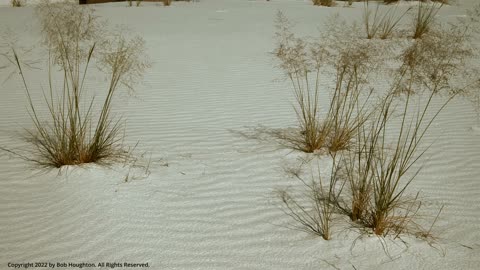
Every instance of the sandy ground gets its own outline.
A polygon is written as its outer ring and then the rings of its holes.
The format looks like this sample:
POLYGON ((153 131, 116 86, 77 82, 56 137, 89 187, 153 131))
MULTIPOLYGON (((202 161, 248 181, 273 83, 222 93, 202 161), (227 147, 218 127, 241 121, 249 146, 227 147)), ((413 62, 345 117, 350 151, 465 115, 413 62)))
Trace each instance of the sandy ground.
MULTIPOLYGON (((433 231, 438 239, 433 247, 423 241, 407 236, 400 240, 381 240, 375 236, 358 238, 359 234, 351 230, 337 230, 331 242, 287 227, 294 224, 278 207, 272 193, 276 188, 301 185, 298 181, 285 174, 284 168, 295 165, 304 154, 283 148, 273 140, 257 140, 246 138, 242 133, 254 134, 259 127, 284 128, 295 126, 291 90, 287 82, 281 81, 282 73, 273 68, 274 61, 269 53, 274 48, 273 23, 277 10, 281 10, 295 22, 299 33, 314 33, 328 15, 338 12, 350 20, 361 20, 361 5, 350 8, 313 8, 308 1, 252 1, 202 0, 198 3, 175 3, 169 9, 152 2, 138 8, 127 8, 125 3, 96 5, 97 14, 115 24, 126 24, 145 39, 153 65, 133 98, 124 94, 115 100, 114 109, 127 120, 127 144, 133 146, 139 140, 138 154, 148 151, 144 158, 139 158, 139 165, 150 163, 149 169, 118 164, 111 167, 88 165, 41 172, 23 161, 5 153, 0 153, 0 269, 10 269, 7 263, 40 262, 114 262, 149 263, 151 269, 454 269, 478 269, 480 262, 480 134, 470 127, 476 126, 474 109, 465 101, 455 99, 439 117, 425 141, 436 141, 424 160, 425 168, 410 187, 411 194, 420 191, 426 214, 434 217, 441 206, 446 205, 433 231)), ((15 135, 25 127, 30 127, 25 94, 17 77, 13 76, 0 85, 0 146, 23 147, 15 135)), ((33 17, 33 7, 18 8, 2 7, 0 11, 0 30, 14 29, 23 41, 33 45, 40 40, 38 24, 33 17)), ((465 14, 464 9, 477 1, 472 0, 445 7, 439 15, 440 20, 465 14)), ((32 85, 45 85, 44 71, 28 70, 32 85)), ((92 76, 89 86, 101 84, 103 79, 92 76)), ((3 68, 0 77, 2 83, 10 72, 3 68)), ((327 162, 320 158, 318 163, 325 167, 327 162)), ((40 57, 34 50, 32 57, 40 57)))

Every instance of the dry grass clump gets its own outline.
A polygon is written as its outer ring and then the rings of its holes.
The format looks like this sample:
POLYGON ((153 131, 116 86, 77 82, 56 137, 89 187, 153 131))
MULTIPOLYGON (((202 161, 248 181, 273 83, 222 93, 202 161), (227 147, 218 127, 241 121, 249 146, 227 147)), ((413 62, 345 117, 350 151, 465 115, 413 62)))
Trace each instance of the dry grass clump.
MULTIPOLYGON (((432 91, 425 96, 421 96, 414 102, 413 90, 407 91, 403 98, 399 98, 396 89, 402 79, 395 77, 393 87, 377 106, 378 110, 368 123, 364 124, 357 133, 355 147, 352 151, 346 153, 342 156, 341 163, 345 179, 350 192, 345 204, 338 203, 338 208, 350 215, 351 220, 372 229, 375 234, 383 236, 418 232, 421 228, 414 220, 421 205, 416 196, 412 198, 406 195, 406 190, 421 170, 416 165, 428 149, 422 146, 425 135, 435 119, 455 95, 450 95, 440 108, 432 111, 431 104, 434 97, 438 92, 432 91), (388 131, 390 126, 400 122, 399 130, 392 135, 388 131), (401 110, 400 119, 395 119, 394 115, 399 107, 401 110), (426 97, 426 103, 419 102, 426 97)), ((407 75, 416 71, 414 70, 404 71, 403 64, 396 76, 409 78, 409 87, 415 87, 414 78, 407 75)), ((412 69, 418 66, 407 66, 412 69)))
POLYGON ((435 2, 432 3, 418 2, 416 16, 414 16, 412 22, 413 28, 413 32, 414 32, 412 37, 415 39, 419 39, 420 38, 431 29, 432 26, 435 21, 435 17, 444 4, 435 2))
POLYGON ((393 78, 392 87, 387 96, 380 103, 378 116, 372 120, 371 125, 364 128, 357 138, 357 151, 346 160, 352 195, 352 220, 359 220, 378 235, 398 234, 406 232, 416 234, 425 232, 415 221, 420 204, 417 197, 410 198, 404 194, 408 187, 420 171, 417 164, 428 148, 422 147, 422 140, 435 119, 450 101, 459 94, 469 93, 472 88, 472 83, 468 82, 466 74, 469 70, 465 60, 473 54, 470 45, 472 22, 464 22, 447 28, 445 27, 432 30, 403 50, 400 58, 401 64, 393 78), (393 142, 386 143, 387 129, 393 119, 393 113, 397 107, 402 109, 399 131, 393 137, 393 142), (432 108, 431 103, 435 96, 442 96, 446 98, 443 104, 437 109, 432 108), (418 100, 413 102, 416 95, 418 100))
POLYGON ((316 6, 325 6, 330 7, 334 5, 335 4, 334 0, 312 0, 313 4, 316 6))
POLYGON ((372 169, 376 151, 375 147, 369 147, 369 145, 376 145, 376 141, 379 138, 372 136, 368 137, 368 132, 366 127, 363 125, 355 137, 356 141, 355 148, 341 156, 341 165, 344 171, 345 182, 347 183, 350 189, 350 201, 349 205, 342 205, 338 201, 337 206, 344 211, 343 212, 348 214, 353 222, 356 222, 365 218, 371 205, 373 176, 373 169, 372 169))
POLYGON ((101 110, 98 121, 94 124, 92 113, 93 99, 87 110, 82 110, 84 105, 83 90, 83 82, 95 47, 92 46, 84 67, 79 64, 84 59, 67 59, 76 61, 71 65, 66 66, 71 70, 64 72, 64 86, 59 97, 55 97, 54 84, 50 83, 49 87, 50 91, 44 95, 49 112, 49 119, 47 123, 38 113, 20 63, 16 54, 15 55, 20 73, 27 95, 30 107, 30 113, 34 126, 34 130, 29 130, 25 138, 35 149, 32 160, 42 166, 60 167, 64 165, 73 165, 99 161, 106 158, 118 157, 122 155, 121 147, 117 145, 120 140, 119 133, 121 127, 120 122, 113 122, 109 119, 111 100, 115 92, 117 82, 113 80, 107 94, 107 98, 101 110), (78 77, 80 68, 86 71, 78 77))
POLYGON ((291 31, 291 25, 281 12, 277 17, 277 47, 274 52, 275 56, 280 60, 280 66, 292 84, 296 104, 295 108, 301 132, 296 138, 286 138, 291 141, 295 148, 307 152, 314 152, 326 147, 331 152, 347 149, 358 127, 366 120, 368 113, 365 105, 371 92, 365 90, 366 79, 374 64, 371 57, 374 51, 369 44, 354 44, 347 42, 321 38, 317 41, 309 41, 303 38, 297 38, 291 31), (320 117, 320 94, 322 86, 320 82, 321 75, 332 72, 335 79, 335 86, 331 94, 329 110, 324 117, 320 117))
POLYGON ((373 111, 366 106, 372 93, 372 89, 367 91, 364 86, 368 83, 368 78, 369 72, 375 69, 375 63, 371 52, 372 48, 367 44, 356 44, 353 46, 349 46, 341 50, 334 63, 336 78, 336 83, 331 100, 328 113, 323 121, 323 128, 327 136, 326 146, 330 152, 334 152, 351 149, 352 140, 356 135, 357 131, 367 120, 373 111))
POLYGON ((319 118, 319 95, 320 87, 319 83, 320 70, 326 56, 327 51, 320 48, 314 51, 310 51, 307 42, 301 38, 296 38, 290 29, 291 25, 287 18, 280 12, 277 15, 276 25, 277 29, 276 35, 277 43, 277 47, 274 52, 275 56, 280 60, 280 67, 292 83, 294 96, 297 104, 295 108, 303 137, 294 143, 299 147, 297 148, 306 152, 313 152, 323 147, 327 136, 324 132, 319 118), (315 82, 310 82, 310 75, 313 70, 315 82))
POLYGON ((435 119, 452 98, 451 96, 438 110, 434 112, 433 117, 428 117, 429 108, 434 95, 433 91, 428 97, 427 102, 417 110, 413 116, 407 116, 411 109, 411 95, 407 94, 402 104, 403 108, 401 120, 400 131, 394 136, 394 140, 390 143, 386 143, 385 134, 389 124, 391 115, 394 111, 392 107, 394 100, 392 93, 383 101, 380 113, 380 118, 374 120, 374 124, 367 135, 368 143, 366 149, 369 160, 361 170, 365 170, 371 182, 366 184, 371 190, 371 201, 367 211, 360 215, 361 221, 367 226, 372 228, 375 234, 379 235, 398 234, 408 230, 420 205, 416 197, 412 199, 405 196, 407 188, 417 175, 421 169, 414 170, 415 165, 424 154, 428 148, 423 148, 421 143, 427 131, 435 119))
POLYGON ((10 2, 13 8, 14 7, 22 7, 24 5, 22 1, 20 0, 11 0, 10 2))
POLYGON ((469 52, 465 48, 465 40, 451 31, 445 30, 436 34, 443 37, 428 35, 417 41, 403 51, 401 59, 402 63, 393 79, 392 87, 387 96, 380 103, 377 116, 373 118, 369 125, 363 127, 357 136, 356 151, 347 155, 343 160, 351 193, 351 204, 350 208, 351 218, 372 229, 375 234, 384 236, 390 234, 397 235, 404 232, 415 233, 423 229, 414 221, 421 204, 416 197, 409 198, 405 193, 410 184, 420 171, 417 164, 428 148, 422 147, 422 142, 428 130, 438 115, 453 98, 461 92, 458 88, 453 86, 452 80, 464 65, 469 52), (394 120, 395 108, 401 108, 401 114, 399 131, 393 136, 386 131, 394 120), (432 109, 431 103, 436 95, 443 94, 447 96, 445 102, 437 109, 432 109), (387 137, 393 137, 393 142, 387 142, 387 137), (420 97, 414 102, 414 96, 420 97), (446 35, 451 38, 445 39, 446 35))
MULTIPOLYGON (((417 233, 422 230, 415 220, 421 205, 417 196, 413 197, 406 196, 406 190, 421 170, 417 168, 419 161, 428 149, 422 145, 426 133, 438 115, 445 107, 460 91, 451 85, 451 80, 461 68, 467 55, 462 48, 464 44, 458 43, 459 39, 451 39, 452 44, 446 43, 445 39, 437 39, 431 36, 426 36, 422 39, 416 41, 402 52, 402 63, 393 79, 392 88, 378 106, 379 110, 367 125, 362 126, 356 137, 356 149, 343 157, 342 164, 346 172, 347 179, 350 189, 350 205, 344 205, 342 209, 348 209, 352 220, 372 229, 375 234, 384 236, 389 235, 398 235, 402 233, 417 233), (442 93, 447 96, 445 102, 437 109, 432 109, 431 103, 434 97, 442 93), (389 126, 396 122, 401 122, 398 131, 393 135, 388 132, 389 126), (401 110, 400 119, 395 119, 394 114, 399 107, 401 110), (418 100, 415 102, 414 96, 418 96, 418 100)), ((451 32, 444 30, 443 35, 451 35, 451 32)))
POLYGON ((402 19, 410 10, 409 8, 404 12, 397 16, 397 6, 389 8, 386 12, 382 13, 380 11, 380 5, 378 2, 373 13, 369 6, 369 1, 365 1, 364 5, 363 20, 367 37, 369 39, 375 38, 377 36, 382 39, 386 39, 391 37, 394 31, 402 19))
MULTIPOLYGON (((396 79, 392 88, 385 97, 381 98, 376 110, 367 122, 362 123, 355 134, 355 142, 349 152, 342 152, 338 164, 334 157, 328 192, 311 184, 307 185, 309 192, 316 191, 315 196, 311 195, 307 196, 307 200, 315 204, 314 212, 325 211, 312 217, 311 212, 302 207, 286 193, 281 194, 282 203, 287 206, 288 214, 303 226, 312 230, 322 224, 319 220, 325 223, 325 219, 331 220, 331 212, 348 214, 353 222, 360 225, 371 229, 374 234, 381 236, 393 235, 397 236, 403 233, 418 233, 423 231, 422 227, 415 221, 421 205, 418 196, 410 197, 407 193, 407 189, 420 171, 418 164, 422 157, 429 148, 423 146, 423 140, 428 130, 438 115, 452 99, 455 95, 449 96, 439 109, 431 110, 432 101, 437 92, 433 91, 429 92, 424 103, 420 102, 425 96, 421 96, 415 103, 413 91, 407 91, 404 97, 399 99, 395 89, 400 80, 396 79), (388 129, 399 122, 400 126, 398 132, 391 134, 388 129), (400 107, 400 119, 394 118, 400 107)), ((401 71, 397 76, 404 76, 408 73, 401 71)), ((323 236, 324 230, 315 233, 323 236)), ((414 87, 413 81, 410 85, 414 87)))
MULTIPOLYGON (((141 5, 142 1, 143 0, 136 0, 135 2, 137 7, 139 7, 141 5)), ((132 0, 128 0, 128 6, 131 7, 133 6, 133 2, 132 0)))
MULTIPOLYGON (((392 57, 399 64, 390 78, 390 87, 383 96, 379 97, 374 110, 362 110, 366 103, 359 103, 357 95, 364 85, 368 85, 368 71, 375 72, 381 70, 374 68, 380 59, 363 51, 361 42, 349 42, 357 47, 357 51, 349 50, 340 42, 335 50, 324 48, 318 43, 309 47, 302 38, 295 43, 279 43, 299 45, 290 47, 292 51, 301 56, 293 58, 281 63, 294 65, 281 67, 285 70, 295 70, 296 65, 293 60, 303 59, 302 63, 308 62, 312 55, 322 55, 321 61, 314 62, 303 70, 302 77, 311 70, 318 73, 317 66, 327 67, 333 64, 337 87, 335 89, 328 113, 320 126, 320 131, 324 136, 323 147, 332 147, 328 141, 336 129, 345 130, 344 125, 338 125, 336 119, 352 128, 352 132, 347 132, 349 140, 340 139, 336 141, 342 142, 349 141, 349 146, 331 149, 333 164, 328 188, 321 186, 321 180, 313 184, 307 183, 297 176, 307 188, 307 194, 304 198, 312 207, 307 207, 300 203, 301 199, 285 191, 280 193, 280 198, 286 209, 286 213, 305 229, 330 240, 332 212, 347 214, 353 223, 379 236, 398 236, 406 233, 421 237, 430 237, 433 224, 438 220, 438 214, 427 231, 418 221, 421 204, 418 194, 411 196, 407 190, 421 171, 421 161, 430 146, 424 145, 426 136, 433 123, 446 106, 458 95, 471 93, 473 88, 478 90, 480 81, 476 69, 470 69, 467 61, 475 52, 470 42, 478 22, 478 17, 472 16, 459 23, 446 27, 432 28, 419 39, 411 40, 408 46, 401 48, 401 53, 392 57), (349 122, 349 115, 360 116, 357 121, 349 122), (433 99, 443 99, 439 106, 433 104, 433 99), (339 108, 347 113, 334 114, 339 108), (308 54, 321 51, 321 54, 308 54)), ((287 37, 295 37, 289 32, 283 31, 287 37)), ((473 14, 480 14, 480 4, 473 14)), ((318 79, 309 85, 320 85, 318 79)), ((369 101, 371 92, 364 98, 369 101)))
POLYGON ((297 229, 320 236, 326 240, 330 240, 332 232, 332 219, 336 209, 334 204, 332 202, 338 201, 337 193, 335 189, 337 185, 336 180, 338 179, 335 175, 337 172, 337 167, 333 165, 329 183, 324 183, 320 174, 320 170, 318 170, 319 174, 317 177, 312 175, 310 183, 306 181, 297 175, 297 177, 307 189, 305 196, 307 198, 307 202, 302 201, 290 191, 286 190, 279 190, 277 194, 282 203, 282 210, 298 224, 297 229))
POLYGON ((129 40, 120 35, 115 35, 113 39, 102 40, 99 34, 97 21, 91 9, 69 3, 60 3, 56 4, 44 3, 38 7, 37 12, 40 18, 44 35, 44 41, 51 53, 49 65, 48 81, 49 91, 44 94, 45 105, 48 109, 48 116, 45 118, 40 115, 40 111, 34 101, 18 55, 14 52, 15 60, 23 82, 29 103, 29 112, 34 125, 33 130, 28 130, 24 139, 36 149, 28 155, 28 159, 42 166, 60 167, 64 165, 73 165, 94 162, 102 162, 123 157, 126 153, 122 147, 122 127, 120 119, 114 120, 111 116, 112 101, 124 77, 131 73, 138 74, 144 71, 146 65, 141 56, 143 49, 143 41, 139 38, 129 40), (94 59, 109 76, 109 84, 105 93, 105 97, 98 111, 94 97, 87 98, 85 83, 90 66, 94 59), (58 90, 55 85, 52 72, 54 66, 60 67, 63 75, 62 87, 58 90), (97 49, 97 41, 103 46, 102 50, 97 49))

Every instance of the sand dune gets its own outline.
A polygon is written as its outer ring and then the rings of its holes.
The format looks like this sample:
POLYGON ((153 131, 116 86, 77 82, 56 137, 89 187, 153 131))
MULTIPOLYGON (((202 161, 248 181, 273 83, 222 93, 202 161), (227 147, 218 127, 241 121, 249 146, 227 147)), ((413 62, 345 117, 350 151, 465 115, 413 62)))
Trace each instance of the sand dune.
MULTIPOLYGON (((455 100, 439 117, 426 138, 426 142, 436 141, 425 158, 425 167, 409 189, 421 192, 427 215, 435 216, 441 204, 446 206, 434 230, 439 238, 435 248, 413 237, 404 237, 405 243, 386 240, 392 258, 388 257, 378 237, 364 237, 352 244, 359 235, 351 231, 340 231, 328 242, 300 231, 288 229, 292 222, 276 205, 271 193, 275 188, 299 185, 298 181, 287 176, 283 170, 286 163, 294 164, 303 154, 281 147, 276 141, 248 139, 240 133, 251 133, 260 126, 271 128, 287 128, 295 125, 291 92, 288 82, 281 81, 282 73, 273 68, 274 62, 269 52, 273 49, 273 22, 276 11, 281 10, 296 22, 300 33, 314 33, 328 15, 338 12, 350 20, 361 19, 362 5, 356 4, 354 8, 313 8, 308 1, 250 1, 202 0, 198 3, 176 3, 169 9, 155 3, 145 3, 139 8, 127 8, 125 3, 95 5, 97 14, 115 24, 126 24, 145 39, 153 65, 133 98, 123 95, 115 100, 114 109, 127 119, 127 145, 140 141, 137 151, 150 153, 140 161, 146 163, 151 153, 150 173, 118 164, 108 167, 86 165, 42 172, 10 154, 0 153, 0 269, 8 269, 8 262, 114 262, 149 263, 151 269, 355 269, 459 269, 477 269, 480 262, 480 136, 470 128, 476 125, 474 109, 465 101, 455 100), (134 179, 125 182, 127 174, 134 179)), ((14 134, 31 123, 25 109, 27 102, 19 80, 15 75, 0 86, 0 146, 23 147, 14 134)), ((0 29, 19 29, 17 33, 24 41, 37 42, 41 37, 30 6, 22 8, 0 7, 0 29)), ((441 19, 464 14, 464 8, 477 1, 472 0, 445 7, 439 15, 441 19)), ((38 70, 27 71, 33 83, 44 82, 38 70)), ((8 73, 0 69, 0 81, 4 80, 8 73)))

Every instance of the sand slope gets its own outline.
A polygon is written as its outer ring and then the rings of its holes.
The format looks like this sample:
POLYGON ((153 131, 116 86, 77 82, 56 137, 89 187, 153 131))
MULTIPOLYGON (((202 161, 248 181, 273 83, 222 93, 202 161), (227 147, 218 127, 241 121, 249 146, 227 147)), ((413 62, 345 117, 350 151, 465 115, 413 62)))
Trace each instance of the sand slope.
MULTIPOLYGON (((288 82, 278 81, 282 74, 273 68, 274 61, 269 53, 273 47, 273 19, 278 8, 296 22, 299 32, 314 33, 327 16, 337 11, 348 18, 361 18, 361 5, 354 8, 313 8, 307 1, 241 1, 203 0, 199 3, 176 3, 168 9, 151 2, 139 8, 126 8, 124 3, 97 5, 97 13, 112 23, 127 24, 147 41, 148 53, 154 63, 133 99, 124 95, 116 100, 115 109, 127 118, 127 143, 133 145, 140 140, 139 153, 150 151, 141 161, 145 165, 151 153, 150 173, 118 164, 108 168, 92 165, 56 170, 41 172, 8 154, 0 153, 0 269, 7 269, 7 262, 149 262, 151 269, 336 269, 437 269, 477 269, 480 262, 480 135, 469 128, 476 125, 474 111, 468 103, 457 99, 439 116, 426 141, 437 141, 427 155, 425 168, 409 189, 422 191, 426 214, 434 216, 442 204, 446 206, 435 231, 440 238, 435 248, 411 237, 404 238, 406 245, 399 241, 386 241, 392 259, 386 255, 380 240, 374 237, 360 238, 352 249, 352 243, 359 234, 347 231, 337 232, 329 243, 303 232, 284 228, 293 222, 276 207, 272 194, 274 188, 300 184, 284 173, 284 166, 296 163, 301 154, 282 147, 273 140, 252 140, 241 133, 256 134, 254 127, 283 128, 295 126, 295 117, 291 105, 292 98, 288 82)), ((14 77, 0 86, 0 146, 22 147, 14 134, 30 124, 25 108, 27 103, 19 81, 14 77)), ((3 6, 0 10, 0 29, 13 28, 23 39, 34 42, 40 38, 31 7, 16 9, 3 6)), ((465 14, 461 6, 446 7, 440 14, 441 18, 465 14)), ((41 72, 33 70, 28 72, 33 83, 42 81, 41 72)), ((0 69, 0 81, 8 74, 0 69)), ((328 161, 320 159, 319 164, 327 166, 328 161)), ((100 82, 102 78, 94 78, 91 83, 100 82)))

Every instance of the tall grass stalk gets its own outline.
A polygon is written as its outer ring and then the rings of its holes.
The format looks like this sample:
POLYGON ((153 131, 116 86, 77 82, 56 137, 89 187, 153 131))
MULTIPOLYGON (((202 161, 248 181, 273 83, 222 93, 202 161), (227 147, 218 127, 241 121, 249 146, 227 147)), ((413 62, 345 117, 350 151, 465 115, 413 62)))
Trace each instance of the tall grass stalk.
POLYGON ((377 235, 397 235, 410 229, 418 229, 415 219, 421 204, 416 197, 410 199, 406 194, 406 190, 421 170, 420 160, 430 146, 423 146, 425 136, 434 121, 451 100, 464 91, 470 84, 460 88, 452 85, 452 81, 459 75, 463 75, 465 58, 472 53, 465 43, 468 39, 467 32, 468 27, 463 26, 450 29, 439 29, 420 39, 414 41, 409 47, 404 49, 400 58, 401 64, 393 78, 391 89, 376 107, 377 111, 358 130, 353 149, 343 155, 341 161, 350 190, 351 205, 343 208, 353 220, 372 228, 377 235), (436 96, 444 97, 444 102, 434 110, 432 103, 436 96), (400 121, 399 131, 394 134, 387 132, 395 121, 400 121), (393 118, 400 107, 400 119, 393 118))
POLYGON ((435 20, 435 17, 443 6, 445 4, 435 2, 431 3, 419 2, 417 6, 417 11, 416 15, 413 19, 413 32, 414 32, 412 37, 415 39, 419 39, 420 38, 431 29, 431 27, 435 20))
MULTIPOLYGON (((406 226, 398 226, 396 211, 399 210, 404 202, 404 194, 407 188, 419 172, 419 169, 407 175, 412 170, 414 166, 424 154, 428 148, 422 149, 421 143, 427 131, 438 115, 453 97, 448 98, 446 102, 434 113, 433 117, 428 119, 427 114, 433 98, 434 94, 433 91, 428 97, 426 104, 421 107, 414 116, 409 119, 407 115, 411 108, 411 94, 407 94, 405 99, 403 115, 401 121, 400 131, 396 134, 393 149, 390 150, 385 140, 388 117, 391 112, 392 100, 391 96, 386 98, 378 127, 373 129, 373 136, 378 136, 382 138, 376 144, 369 147, 376 147, 376 156, 373 163, 373 171, 374 175, 373 184, 373 206, 370 216, 371 225, 376 235, 385 235, 390 233, 399 229, 403 229, 406 226)), ((407 212, 404 217, 409 217, 407 212)))
POLYGON ((368 39, 371 39, 375 37, 377 32, 380 28, 381 22, 381 16, 379 13, 379 5, 377 4, 375 11, 372 18, 372 12, 369 8, 369 1, 366 1, 364 4, 363 21, 364 23, 367 36, 368 39))
POLYGON ((425 80, 418 84, 416 74, 421 66, 416 64, 413 60, 428 52, 429 48, 425 47, 418 49, 418 43, 411 45, 414 50, 408 49, 403 63, 393 84, 392 89, 382 101, 379 112, 373 123, 367 138, 368 143, 366 149, 367 159, 362 170, 366 171, 371 170, 367 175, 373 189, 371 209, 368 214, 366 221, 374 230, 376 235, 384 235, 403 230, 411 218, 411 214, 416 214, 412 207, 416 200, 411 201, 405 200, 404 192, 418 174, 422 168, 412 171, 415 166, 428 149, 428 147, 422 147, 423 140, 429 128, 440 113, 457 94, 451 93, 439 109, 431 110, 432 101, 443 86, 442 82, 438 80, 429 81, 425 80), (397 106, 402 108, 399 131, 395 134, 393 144, 387 143, 387 131, 391 117, 397 106), (413 107, 413 94, 419 85, 426 85, 429 90, 419 97, 416 108, 413 107), (399 87, 407 87, 403 99, 399 102, 396 92, 399 87), (404 78, 408 78, 405 85, 401 84, 404 78), (425 97, 426 101, 422 104, 421 97, 425 97), (408 53, 413 51, 417 52, 414 56, 408 53), (403 214, 398 214, 400 209, 404 210, 403 214), (411 115, 412 110, 416 113, 411 115))
POLYGON ((404 193, 418 174, 422 168, 416 168, 421 158, 429 148, 423 146, 424 137, 434 121, 440 113, 455 96, 450 96, 439 108, 432 111, 431 107, 435 92, 429 92, 423 105, 419 101, 415 108, 413 102, 413 94, 408 91, 404 98, 400 100, 392 89, 381 101, 375 115, 371 117, 369 123, 362 126, 356 137, 356 149, 343 155, 342 163, 350 190, 351 205, 348 212, 352 220, 359 222, 373 229, 375 234, 383 236, 391 234, 397 235, 407 230, 413 222, 421 203, 416 198, 410 199, 404 193), (399 131, 392 135, 387 132, 392 123, 394 114, 397 108, 402 108, 399 131), (408 112, 415 111, 413 115, 408 112), (393 141, 388 140, 393 136, 393 141))
MULTIPOLYGON (((64 165, 73 165, 92 162, 104 162, 125 156, 126 152, 122 148, 122 127, 121 119, 113 119, 111 112, 112 102, 119 86, 125 78, 137 78, 148 66, 141 57, 143 50, 143 40, 139 38, 127 40, 120 34, 115 35, 113 39, 102 39, 96 19, 91 9, 77 6, 71 3, 53 3, 45 2, 37 7, 37 14, 39 15, 45 42, 49 49, 48 78, 49 92, 43 92, 43 98, 49 114, 43 118, 31 90, 23 70, 23 63, 14 49, 13 55, 28 99, 30 116, 34 125, 33 129, 28 129, 24 139, 32 145, 34 149, 27 159, 35 162, 42 166, 60 167, 64 165), (93 59, 107 75, 109 83, 101 107, 97 109, 98 104, 94 97, 88 98, 85 84, 93 59), (63 76, 62 87, 58 88, 54 82, 52 71, 55 66, 59 67, 63 76), (102 44, 100 51, 96 39, 102 44)), ((18 155, 24 157, 28 155, 18 155)))
POLYGON ((303 203, 299 201, 289 192, 285 190, 280 190, 278 194, 283 206, 282 210, 296 222, 299 229, 320 236, 326 240, 330 240, 332 232, 332 221, 333 215, 336 209, 334 203, 338 201, 338 196, 342 191, 336 191, 338 177, 337 176, 338 168, 335 162, 335 157, 333 157, 333 165, 330 174, 330 179, 329 183, 323 183, 320 170, 318 168, 318 180, 315 179, 316 177, 312 175, 310 183, 297 176, 306 188, 306 194, 307 202, 303 203))
POLYGON ((336 75, 336 83, 331 100, 328 112, 324 120, 323 129, 328 136, 326 144, 330 152, 335 152, 349 149, 358 130, 369 117, 372 112, 368 106, 369 99, 372 93, 372 90, 365 92, 364 85, 370 71, 374 68, 374 64, 371 59, 372 55, 369 52, 370 46, 357 45, 354 49, 348 48, 340 53, 335 63, 336 75))
POLYGON ((291 83, 295 100, 295 109, 301 132, 298 138, 287 138, 293 142, 295 148, 307 152, 314 152, 326 147, 331 152, 348 149, 358 127, 367 119, 369 114, 366 105, 372 91, 364 91, 368 75, 375 66, 372 55, 372 47, 368 44, 346 44, 336 41, 325 41, 321 39, 315 43, 304 38, 298 38, 290 31, 291 25, 283 14, 279 13, 276 22, 277 30, 276 34, 277 44, 274 54, 280 62, 280 66, 291 83), (335 86, 331 94, 329 109, 325 115, 320 115, 321 75, 331 71, 335 72, 335 86))
POLYGON ((296 37, 290 30, 291 25, 287 18, 280 12, 277 15, 276 25, 277 29, 276 35, 277 41, 277 47, 274 52, 275 56, 280 60, 280 67, 285 73, 291 83, 296 103, 295 109, 302 134, 301 139, 295 141, 294 143, 298 149, 307 152, 313 152, 323 147, 326 139, 326 134, 323 132, 319 117, 319 100, 320 90, 319 79, 321 70, 326 52, 321 47, 316 50, 309 50, 309 44, 304 40, 296 37))
POLYGON ((365 1, 364 5, 363 20, 365 28, 367 38, 371 39, 377 36, 382 39, 386 39, 392 36, 395 29, 398 25, 402 19, 410 10, 409 8, 404 12, 397 16, 397 6, 393 7, 390 7, 387 11, 382 14, 379 9, 380 5, 377 3, 374 12, 369 7, 369 1, 365 1))
POLYGON ((347 209, 346 213, 350 215, 351 220, 355 222, 364 219, 371 206, 371 198, 373 179, 373 173, 372 166, 375 156, 375 147, 368 147, 369 139, 375 144, 375 140, 379 139, 372 136, 372 137, 368 139, 368 133, 365 126, 362 126, 356 134, 356 141, 355 148, 343 155, 342 160, 342 164, 345 171, 345 177, 351 192, 351 202, 350 206, 342 207, 343 209, 347 209))

